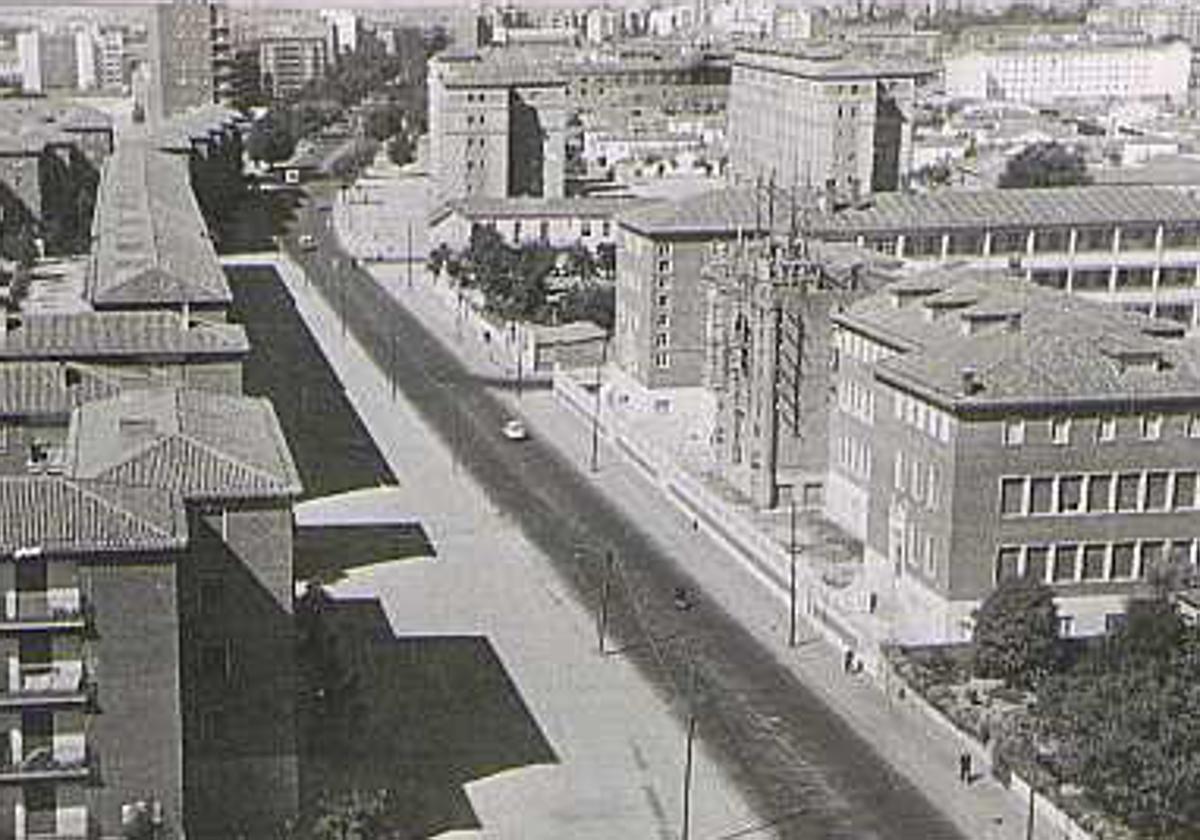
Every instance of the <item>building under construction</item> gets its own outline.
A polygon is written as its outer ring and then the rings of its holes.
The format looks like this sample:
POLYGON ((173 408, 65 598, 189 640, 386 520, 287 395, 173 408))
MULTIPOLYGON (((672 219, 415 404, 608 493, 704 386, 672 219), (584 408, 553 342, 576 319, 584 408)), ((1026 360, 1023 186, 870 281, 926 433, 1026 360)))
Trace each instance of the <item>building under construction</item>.
POLYGON ((824 480, 829 456, 827 425, 836 357, 831 344, 830 314, 894 279, 883 259, 858 247, 810 242, 807 237, 794 234, 788 237, 750 237, 719 244, 703 272, 707 298, 706 384, 716 395, 717 408, 712 439, 715 456, 727 481, 762 509, 792 502, 803 508, 819 508, 823 501, 824 480))

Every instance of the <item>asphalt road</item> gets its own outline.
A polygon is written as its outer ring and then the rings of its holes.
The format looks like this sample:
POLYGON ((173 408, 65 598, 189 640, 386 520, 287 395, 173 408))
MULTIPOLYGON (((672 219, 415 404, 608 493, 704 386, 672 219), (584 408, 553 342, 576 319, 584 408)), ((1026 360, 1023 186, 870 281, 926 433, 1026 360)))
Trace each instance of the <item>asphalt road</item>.
POLYGON ((776 662, 741 626, 703 596, 676 559, 658 548, 637 524, 616 510, 572 463, 535 439, 514 445, 499 433, 508 412, 492 391, 498 383, 474 376, 442 344, 339 249, 320 204, 331 199, 331 189, 299 210, 297 225, 285 242, 352 334, 457 455, 459 463, 485 489, 493 503, 520 524, 528 538, 554 560, 559 575, 589 609, 596 610, 608 579, 611 648, 622 649, 683 716, 695 708, 698 730, 778 836, 789 838, 916 838, 932 840, 963 837, 918 790, 891 769, 823 701, 776 662), (673 594, 679 585, 697 594, 692 609, 677 610, 673 594), (320 247, 307 251, 296 248, 296 235, 314 234, 320 247), (620 559, 611 568, 604 558, 607 550, 620 559))

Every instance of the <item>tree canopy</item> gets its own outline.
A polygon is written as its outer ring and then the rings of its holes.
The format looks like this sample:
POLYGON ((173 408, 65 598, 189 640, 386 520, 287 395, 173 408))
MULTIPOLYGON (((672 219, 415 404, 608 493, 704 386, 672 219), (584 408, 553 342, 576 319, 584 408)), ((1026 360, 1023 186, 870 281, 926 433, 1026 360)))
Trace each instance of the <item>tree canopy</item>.
POLYGON ((997 586, 976 612, 974 634, 976 674, 983 677, 1002 678, 1010 686, 1022 688, 1030 687, 1054 668, 1058 658, 1058 616, 1052 592, 1048 587, 1029 576, 1006 579, 997 586))
POLYGON ((1087 170, 1086 162, 1081 152, 1054 142, 1033 143, 1009 159, 997 183, 1000 188, 1050 188, 1091 184, 1092 179, 1087 170))

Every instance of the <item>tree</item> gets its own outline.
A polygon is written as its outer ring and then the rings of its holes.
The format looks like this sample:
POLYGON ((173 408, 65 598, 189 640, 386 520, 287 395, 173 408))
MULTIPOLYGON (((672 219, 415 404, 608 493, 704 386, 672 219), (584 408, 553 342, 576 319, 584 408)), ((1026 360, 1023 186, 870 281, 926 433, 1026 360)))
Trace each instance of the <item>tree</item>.
POLYGON ((389 790, 373 791, 352 791, 323 799, 308 833, 309 840, 381 840, 388 835, 386 819, 389 808, 389 790))
POLYGON ((617 252, 616 245, 610 242, 606 242, 597 246, 596 252, 597 262, 602 273, 605 277, 611 279, 615 277, 616 273, 617 261, 616 256, 617 252))
POLYGON ((295 150, 297 138, 288 125, 288 119, 271 110, 252 125, 246 145, 247 154, 251 159, 265 163, 273 163, 286 160, 291 157, 295 150))
POLYGON ((405 166, 413 161, 415 149, 411 139, 404 132, 394 136, 387 144, 387 153, 390 160, 398 166, 405 166))
POLYGON ((1032 686, 1053 669, 1058 660, 1058 616, 1051 589, 1029 576, 1005 579, 985 600, 975 614, 974 645, 974 667, 976 674, 983 677, 1002 678, 1011 687, 1026 688, 1032 686))
POLYGON ((610 285, 606 286, 592 286, 570 290, 559 305, 560 318, 565 322, 580 320, 589 321, 596 324, 611 333, 615 322, 615 288, 610 285))
POLYGON ((1092 180, 1087 171, 1086 163, 1081 152, 1054 142, 1043 142, 1029 145, 1010 159, 999 179, 998 186, 1002 188, 1050 188, 1090 184, 1092 180))

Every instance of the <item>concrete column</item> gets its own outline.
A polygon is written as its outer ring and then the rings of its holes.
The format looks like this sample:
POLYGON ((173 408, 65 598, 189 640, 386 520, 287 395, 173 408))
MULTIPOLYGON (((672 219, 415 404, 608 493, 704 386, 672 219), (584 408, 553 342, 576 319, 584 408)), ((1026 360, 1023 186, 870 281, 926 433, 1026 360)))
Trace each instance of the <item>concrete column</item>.
POLYGON ((906 244, 906 237, 902 234, 897 236, 896 243, 896 251, 895 256, 898 258, 903 258, 906 244))
POLYGON ((949 234, 942 234, 942 237, 940 251, 940 259, 944 260, 947 258, 949 249, 949 242, 950 238, 949 234))
POLYGON ((989 230, 984 232, 983 249, 982 257, 990 257, 992 248, 992 231, 989 230))
POLYGON ((1115 256, 1120 252, 1121 234, 1121 228, 1117 225, 1114 229, 1114 233, 1112 242, 1111 253, 1115 256))
POLYGON ((1025 252, 1027 256, 1032 256, 1035 251, 1035 243, 1036 231, 1031 228, 1027 235, 1025 252))

